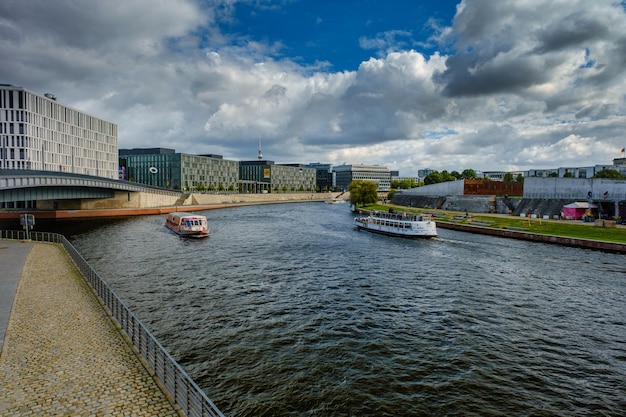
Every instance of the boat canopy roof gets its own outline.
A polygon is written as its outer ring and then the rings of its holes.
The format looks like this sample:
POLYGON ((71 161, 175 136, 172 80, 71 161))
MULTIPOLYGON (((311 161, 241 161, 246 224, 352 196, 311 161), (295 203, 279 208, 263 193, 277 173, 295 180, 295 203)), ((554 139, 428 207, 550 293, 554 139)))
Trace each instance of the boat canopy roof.
POLYGON ((193 213, 187 212, 175 212, 173 213, 169 213, 173 216, 180 217, 205 217, 205 216, 193 213))

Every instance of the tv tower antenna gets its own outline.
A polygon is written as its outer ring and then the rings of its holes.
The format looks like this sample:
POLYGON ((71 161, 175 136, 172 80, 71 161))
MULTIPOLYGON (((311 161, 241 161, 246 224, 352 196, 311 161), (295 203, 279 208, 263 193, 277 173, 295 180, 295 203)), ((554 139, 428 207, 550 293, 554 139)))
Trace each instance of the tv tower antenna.
POLYGON ((261 141, 259 137, 259 141, 258 156, 258 160, 262 160, 263 158, 261 146, 261 141))

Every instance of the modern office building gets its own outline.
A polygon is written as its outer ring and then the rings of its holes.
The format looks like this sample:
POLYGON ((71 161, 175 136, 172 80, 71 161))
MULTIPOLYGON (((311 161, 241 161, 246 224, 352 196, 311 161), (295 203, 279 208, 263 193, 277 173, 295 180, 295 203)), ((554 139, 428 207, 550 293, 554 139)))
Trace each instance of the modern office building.
POLYGON ((118 138, 117 125, 56 102, 56 98, 53 94, 38 95, 23 88, 7 84, 0 84, 0 169, 29 170, 40 170, 88 175, 114 179, 118 179, 118 138))
POLYGON ((133 149, 120 149, 119 154, 120 168, 119 175, 120 179, 152 186, 187 191, 227 191, 234 192, 238 190, 239 178, 239 165, 237 161, 226 160, 220 155, 196 155, 177 153, 173 149, 161 148, 137 148, 133 149))
POLYGON ((259 193, 300 192, 304 191, 309 192, 315 192, 315 186, 316 170, 299 164, 276 164, 272 161, 265 160, 239 161, 240 170, 239 168, 240 192, 259 193))
POLYGON ((390 170, 383 166, 375 165, 353 164, 349 165, 343 164, 345 165, 334 166, 334 171, 336 175, 336 185, 338 189, 347 190, 350 183, 354 180, 367 180, 376 182, 378 192, 384 192, 389 191, 391 187, 391 174, 390 170))
POLYGON ((326 191, 331 191, 335 190, 335 175, 332 169, 332 164, 325 164, 318 162, 316 163, 310 163, 305 165, 306 168, 312 168, 316 170, 316 189, 323 192, 326 191))
POLYGON ((316 170, 298 164, 288 165, 281 165, 265 160, 243 161, 226 160, 220 155, 195 155, 176 153, 174 149, 162 148, 137 148, 133 149, 119 149, 119 179, 157 187, 182 190, 188 192, 215 192, 263 193, 315 191, 315 178, 316 170))
POLYGON ((434 172, 436 172, 436 170, 430 168, 426 168, 424 169, 418 170, 418 177, 422 179, 422 181, 425 177, 434 172))

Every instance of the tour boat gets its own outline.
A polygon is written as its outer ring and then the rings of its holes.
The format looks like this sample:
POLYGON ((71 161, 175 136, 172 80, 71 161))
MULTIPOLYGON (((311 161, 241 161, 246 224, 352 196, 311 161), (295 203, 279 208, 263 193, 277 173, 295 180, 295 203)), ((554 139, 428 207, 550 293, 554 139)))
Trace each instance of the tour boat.
POLYGON ((429 214, 420 214, 373 211, 368 215, 354 218, 354 227, 358 230, 363 230, 375 233, 392 236, 412 238, 429 238, 437 236, 436 223, 429 214))
POLYGON ((167 227, 179 235, 185 237, 191 237, 196 238, 209 236, 209 230, 207 220, 205 216, 184 212, 176 212, 168 214, 165 226, 167 227))
POLYGON ((331 198, 324 200, 326 204, 343 204, 347 201, 342 198, 338 197, 334 198, 331 198))

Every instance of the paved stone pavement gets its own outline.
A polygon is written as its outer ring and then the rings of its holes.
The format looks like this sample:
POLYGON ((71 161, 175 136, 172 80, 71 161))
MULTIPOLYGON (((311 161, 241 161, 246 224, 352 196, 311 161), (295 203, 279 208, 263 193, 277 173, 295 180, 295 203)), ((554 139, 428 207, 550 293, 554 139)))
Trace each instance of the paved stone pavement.
MULTIPOLYGON (((34 243, 26 260, 15 296, 0 358, 0 416, 178 416, 179 412, 170 402, 114 325, 60 244, 34 243)), ((13 245, 4 245, 0 240, 0 246, 10 251, 13 245)))
POLYGON ((11 309, 19 281, 26 259, 32 247, 32 243, 26 242, 7 240, 0 240, 0 353, 2 349, 4 337, 11 309))

